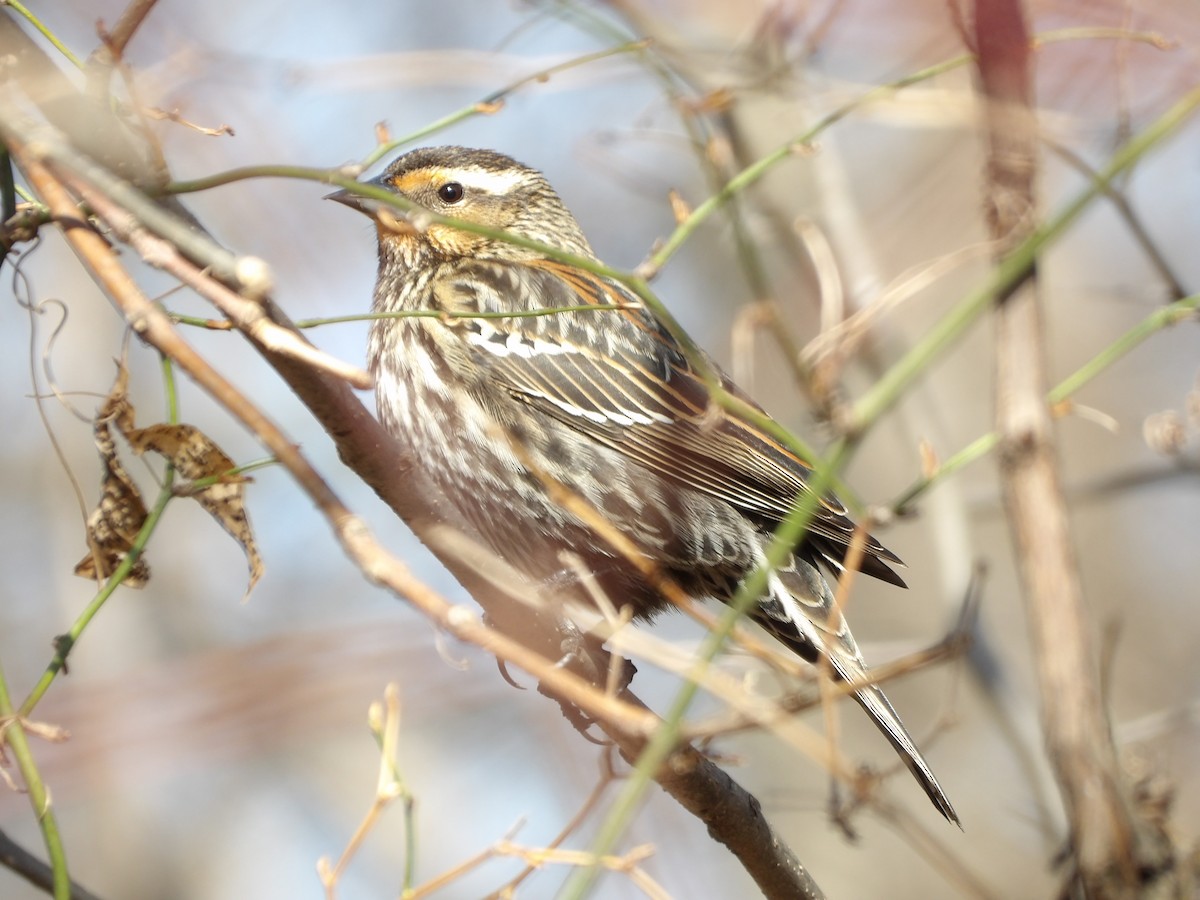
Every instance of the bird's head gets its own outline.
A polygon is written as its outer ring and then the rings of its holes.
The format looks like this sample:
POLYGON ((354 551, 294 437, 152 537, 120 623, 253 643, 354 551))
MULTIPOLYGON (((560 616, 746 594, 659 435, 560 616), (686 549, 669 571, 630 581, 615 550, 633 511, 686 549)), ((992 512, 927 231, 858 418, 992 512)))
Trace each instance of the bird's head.
POLYGON ((328 197, 374 217, 377 224, 381 254, 395 254, 410 261, 428 256, 444 259, 462 258, 522 260, 539 256, 535 251, 429 219, 422 210, 534 240, 588 258, 593 254, 575 219, 542 174, 498 152, 447 146, 416 149, 394 160, 379 177, 364 182, 394 193, 419 207, 409 212, 342 190, 328 197))

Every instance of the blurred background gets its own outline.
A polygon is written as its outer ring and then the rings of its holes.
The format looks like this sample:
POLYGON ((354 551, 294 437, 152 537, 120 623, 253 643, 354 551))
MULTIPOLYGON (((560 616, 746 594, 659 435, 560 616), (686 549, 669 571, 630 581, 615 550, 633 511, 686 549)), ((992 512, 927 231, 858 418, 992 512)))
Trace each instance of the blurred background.
MULTIPOLYGON (((246 495, 267 573, 246 604, 243 555, 197 506, 174 502, 147 553, 153 576, 145 590, 119 592, 91 625, 35 717, 69 730, 69 741, 34 746, 56 806, 74 878, 106 898, 321 897, 315 860, 339 854, 372 799, 379 755, 366 727, 366 707, 394 680, 403 696, 400 767, 416 800, 418 884, 510 836, 525 846, 545 845, 567 823, 599 779, 601 750, 582 741, 546 698, 506 686, 488 656, 442 637, 404 604, 368 584, 339 551, 325 523, 281 470, 263 469, 246 495)), ((933 0, 570 3, 268 0, 190 4, 161 0, 126 53, 142 101, 235 135, 212 137, 170 122, 159 126, 171 171, 181 180, 258 162, 329 166, 362 158, 374 147, 376 122, 403 136, 533 73, 642 35, 655 38, 654 56, 623 52, 524 87, 490 115, 473 117, 426 141, 498 148, 547 173, 607 263, 631 269, 675 227, 668 192, 695 206, 712 192, 711 170, 695 147, 696 115, 712 115, 728 138, 709 154, 732 171, 799 135, 861 93, 964 52, 949 7, 933 0)), ((984 460, 941 484, 880 537, 907 562, 908 592, 859 582, 850 615, 868 661, 880 664, 937 641, 954 623, 975 563, 988 567, 973 658, 908 676, 887 689, 958 809, 965 831, 944 824, 904 774, 884 789, 915 824, 899 829, 864 813, 851 843, 827 819, 828 778, 818 765, 768 735, 733 736, 714 745, 831 897, 1048 896, 1062 836, 1059 801, 1042 755, 1036 689, 993 460, 984 460), (945 856, 920 850, 927 831, 945 856)), ((755 302, 774 301, 793 340, 811 340, 823 321, 810 233, 815 227, 837 266, 846 311, 891 302, 845 377, 851 395, 864 387, 984 275, 989 255, 981 214, 981 147, 971 73, 966 66, 872 101, 773 171, 739 206, 761 270, 748 278, 728 216, 712 217, 654 282, 659 295, 701 343, 787 425, 819 444, 824 436, 770 333, 753 327, 755 302), (916 274, 921 290, 895 290, 916 274)), ((1155 336, 1077 395, 1096 414, 1065 418, 1057 429, 1088 603, 1103 643, 1112 721, 1128 765, 1172 785, 1180 846, 1193 846, 1200 826, 1200 732, 1197 721, 1200 555, 1197 394, 1200 335, 1192 321, 1155 336), (1179 417, 1181 442, 1173 456, 1147 446, 1143 423, 1166 412, 1179 417)), ((14 695, 24 697, 95 587, 71 572, 86 550, 80 507, 96 503, 98 468, 89 419, 111 384, 125 326, 50 228, 0 306, 3 501, 0 517, 0 659, 14 695), (67 402, 32 400, 31 367, 45 390, 44 355, 67 402), (50 300, 68 307, 31 316, 20 304, 50 300)), ((1032 3, 1033 30, 1100 27, 1160 32, 1171 48, 1080 35, 1037 52, 1038 94, 1047 145, 1039 185, 1044 209, 1053 212, 1088 183, 1050 144, 1065 146, 1095 168, 1199 79, 1200 20, 1186 0, 1138 4, 1106 1, 1032 3)), ((257 179, 186 197, 187 204, 223 244, 271 264, 279 302, 294 319, 366 312, 374 280, 374 229, 305 182, 257 179)), ((1171 288, 1110 202, 1097 201, 1042 265, 1051 379, 1057 382, 1171 298, 1171 288)), ((940 361, 866 442, 847 478, 865 504, 887 504, 921 474, 921 440, 943 459, 990 429, 991 335, 984 324, 940 361)), ((385 544, 451 600, 468 599, 387 509, 339 463, 330 441, 238 335, 189 329, 185 336, 276 419, 385 544)), ((1194 121, 1121 184, 1147 236, 1187 292, 1200 286, 1200 129, 1194 121)), ((693 818, 655 789, 623 846, 655 845, 644 869, 674 897, 751 897, 754 885, 693 818)), ((342 898, 396 895, 403 870, 403 821, 397 808, 376 828, 340 882, 342 898)), ((36 12, 80 56, 96 46, 95 21, 116 22, 123 0, 63 0, 36 12)), ((264 455, 253 439, 185 381, 180 412, 242 463, 264 455)), ((156 420, 164 406, 156 356, 134 342, 129 359, 140 424, 156 420)), ((882 768, 895 760, 866 718, 847 706, 841 720, 843 751, 882 768)), ((437 897, 485 897, 522 868, 497 859, 464 876, 437 897)), ((42 852, 27 798, 0 790, 0 829, 42 852)), ((310 331, 320 347, 352 363, 364 360, 365 323, 310 331)), ((644 665, 634 690, 661 710, 678 682, 644 665)), ((564 872, 551 866, 522 883, 520 897, 552 897, 564 872)), ((701 634, 681 617, 667 617, 652 632, 688 648, 701 634)), ((607 876, 597 897, 643 897, 625 877, 607 876)), ((180 291, 164 301, 174 311, 213 316, 199 299, 180 291)), ((0 896, 41 896, 0 869, 0 896)), ((129 471, 153 494, 149 467, 130 458, 129 471)), ((173 285, 147 269, 142 283, 156 295, 173 285)), ((567 843, 584 848, 595 818, 567 843)))

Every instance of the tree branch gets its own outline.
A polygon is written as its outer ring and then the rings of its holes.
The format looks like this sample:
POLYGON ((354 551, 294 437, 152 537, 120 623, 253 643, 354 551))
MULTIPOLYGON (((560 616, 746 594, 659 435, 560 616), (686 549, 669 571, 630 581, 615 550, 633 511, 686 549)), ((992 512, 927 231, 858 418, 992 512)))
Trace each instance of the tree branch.
MULTIPOLYGON (((4 832, 0 830, 0 865, 19 875, 31 884, 49 894, 54 890, 54 874, 50 866, 15 842, 4 832)), ((72 881, 70 885, 70 900, 100 900, 96 895, 72 881)))
MULTIPOLYGON (((1101 695, 1098 672, 1061 481, 1047 392, 1044 358, 1044 333, 1035 267, 1022 280, 996 298, 997 427, 1003 492, 1037 663, 1045 740, 1069 819, 1072 868, 1067 882, 1088 897, 1126 896, 1146 876, 1149 881, 1162 870, 1162 846, 1152 851, 1132 813, 1101 695)), ((975 0, 974 33, 986 117, 987 149, 985 212, 992 237, 1002 249, 1027 239, 1037 225, 1034 191, 1037 151, 1029 34, 1020 0, 975 0)))
MULTIPOLYGON (((364 479, 433 551, 487 612, 490 628, 465 608, 454 606, 414 578, 404 565, 381 549, 366 527, 340 500, 283 433, 180 338, 166 314, 143 295, 103 238, 84 223, 63 182, 80 192, 122 239, 127 239, 157 265, 196 285, 208 277, 171 245, 141 228, 95 184, 89 184, 53 162, 68 149, 51 131, 39 126, 35 144, 23 132, 20 115, 0 116, 0 129, 29 180, 48 205, 80 259, 142 338, 176 361, 187 374, 245 424, 282 463, 328 519, 345 552, 369 578, 411 602, 442 629, 524 669, 539 680, 546 692, 587 712, 617 744, 626 760, 636 761, 661 721, 626 689, 614 698, 602 690, 605 659, 580 646, 572 629, 551 610, 530 606, 460 551, 474 537, 467 523, 452 518, 409 448, 386 434, 342 379, 269 346, 249 327, 243 332, 335 440, 342 461, 364 479), (562 667, 565 643, 576 661, 562 667)), ((763 817, 758 801, 711 761, 687 744, 677 748, 655 777, 666 792, 705 823, 712 837, 727 846, 769 898, 817 898, 823 896, 812 878, 763 817)), ((254 298, 276 325, 305 340, 270 298, 254 298)))

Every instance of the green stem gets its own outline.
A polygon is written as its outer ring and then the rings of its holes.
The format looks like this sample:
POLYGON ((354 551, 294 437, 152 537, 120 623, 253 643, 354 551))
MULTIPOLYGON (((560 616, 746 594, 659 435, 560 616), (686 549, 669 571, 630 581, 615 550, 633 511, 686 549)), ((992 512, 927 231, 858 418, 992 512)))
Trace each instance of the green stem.
MULTIPOLYGON (((824 494, 860 439, 938 352, 946 347, 1000 295, 1014 287, 1030 271, 1039 254, 1074 221, 1099 190, 1095 184, 1003 261, 985 285, 956 308, 855 406, 857 427, 834 445, 827 461, 818 465, 811 483, 812 491, 803 497, 777 532, 767 550, 767 566, 755 571, 738 592, 723 618, 702 644, 692 671, 669 708, 663 725, 652 735, 633 772, 600 829, 591 849, 599 857, 612 852, 631 820, 648 785, 677 744, 683 717, 699 689, 699 677, 717 654, 737 620, 763 594, 771 567, 780 564, 802 536, 814 511, 816 498, 824 494)), ((1137 137, 1126 144, 1100 174, 1100 183, 1107 183, 1175 129, 1200 101, 1200 89, 1196 89, 1137 137)), ((565 887, 562 896, 568 900, 580 900, 598 877, 597 863, 577 870, 565 887)))
POLYGON ((449 114, 401 138, 382 143, 363 160, 361 166, 365 171, 381 159, 398 149, 475 116, 494 113, 509 96, 528 85, 544 83, 552 76, 568 70, 622 54, 636 52, 645 48, 648 42, 644 40, 630 40, 616 46, 586 54, 546 68, 513 82, 478 101, 449 114))
MULTIPOLYGON (((930 66, 886 84, 875 87, 831 112, 807 131, 780 146, 740 172, 719 191, 697 207, 641 268, 644 275, 652 277, 704 221, 738 193, 755 183, 777 164, 794 155, 806 151, 820 134, 858 109, 903 89, 928 80, 970 63, 973 57, 967 53, 930 66)), ((1162 48, 1167 45, 1161 35, 1107 28, 1090 29, 1066 29, 1038 35, 1035 40, 1038 45, 1071 40, 1090 39, 1121 39, 1145 42, 1162 48)))
POLYGON ((0 669, 0 746, 6 743, 10 748, 23 778, 30 802, 42 833, 52 873, 54 897, 58 900, 70 900, 72 889, 64 847, 48 791, 41 777, 32 753, 22 721, 23 714, 18 714, 13 708, 6 680, 0 669))
POLYGON ((405 858, 402 879, 402 897, 411 891, 416 877, 417 842, 415 809, 416 803, 415 797, 406 791, 402 801, 405 832, 405 858))
POLYGON ((815 470, 810 491, 801 495, 765 549, 765 563, 749 575, 729 602, 728 608, 702 642, 681 687, 669 706, 662 723, 650 738, 590 846, 596 863, 576 869, 559 896, 564 900, 579 900, 585 896, 599 875, 598 859, 613 852, 636 812, 646 791, 679 743, 685 716, 695 698, 707 670, 722 649, 737 623, 767 590, 771 573, 788 559, 804 535, 817 508, 817 499, 828 491, 836 475, 847 463, 853 447, 852 442, 844 441, 836 445, 833 454, 815 470))
POLYGON ((1047 400, 1052 405, 1062 402, 1110 366, 1133 350, 1151 336, 1188 318, 1193 318, 1200 307, 1200 293, 1179 300, 1158 309, 1097 354, 1048 393, 1047 400))
POLYGON ((163 380, 167 420, 171 425, 179 422, 178 396, 173 363, 170 357, 165 355, 160 355, 160 362, 163 380))
POLYGON ((21 716, 28 716, 47 691, 59 672, 64 668, 71 650, 90 622, 128 575, 143 552, 168 503, 173 499, 174 467, 168 466, 165 473, 163 484, 155 503, 135 538, 129 551, 100 590, 79 615, 68 631, 55 639, 55 655, 39 680, 21 705, 19 712, 21 716))
POLYGON ((19 0, 3 0, 3 5, 9 6, 21 15, 66 58, 76 67, 80 69, 84 69, 84 62, 62 43, 54 33, 43 23, 19 0))
POLYGON ((276 457, 267 457, 237 466, 219 474, 201 477, 189 482, 179 490, 191 494, 238 476, 260 469, 276 465, 280 462, 276 457))
MULTIPOLYGON (((1200 307, 1200 293, 1174 302, 1155 311, 1108 346, 1047 393, 1047 404, 1054 406, 1066 400, 1086 384, 1153 335, 1188 318, 1194 318, 1200 307)), ((998 444, 998 434, 990 433, 978 438, 940 464, 934 474, 917 480, 893 502, 892 509, 901 514, 920 496, 950 475, 991 452, 998 444)))
POLYGON ((892 509, 899 513, 906 512, 911 504, 935 484, 973 462, 987 455, 997 446, 999 439, 997 434, 993 432, 981 436, 973 441, 969 445, 939 464, 934 475, 917 479, 892 505, 892 509))
POLYGON ((1103 187, 1142 158, 1145 154, 1174 132, 1200 105, 1200 88, 1194 88, 1156 121, 1121 147, 1106 166, 1097 173, 1098 178, 1055 216, 1037 229, 1017 247, 1001 260, 982 285, 969 295, 945 316, 865 393, 853 407, 851 433, 870 426, 893 405, 910 384, 926 371, 932 360, 955 342, 962 333, 990 308, 996 299, 1010 292, 1028 276, 1040 255, 1072 225, 1087 206, 1102 193, 1103 187))
MULTIPOLYGON (((416 227, 426 228, 431 225, 441 225, 534 251, 547 258, 626 284, 637 293, 636 284, 649 293, 644 281, 630 274, 606 265, 593 258, 584 257, 532 239, 500 229, 435 213, 396 193, 380 186, 356 180, 343 170, 283 165, 258 165, 238 168, 195 180, 174 182, 165 188, 166 193, 177 194, 196 192, 251 179, 271 177, 313 181, 345 189, 355 194, 411 216, 416 227)), ((650 293, 648 302, 657 312, 662 303, 650 293)))
POLYGON ((335 186, 352 188, 359 183, 345 170, 338 168, 333 169, 277 164, 266 164, 240 167, 197 179, 170 182, 163 190, 167 194, 183 194, 207 190, 241 181, 259 178, 281 178, 314 181, 335 186))
POLYGON ((642 267, 643 272, 651 276, 659 271, 706 219, 727 203, 737 194, 754 184, 783 160, 808 151, 817 136, 861 107, 903 88, 937 76, 967 64, 972 58, 965 54, 911 74, 886 85, 875 87, 830 113, 811 128, 773 150, 735 175, 724 187, 695 208, 642 267))

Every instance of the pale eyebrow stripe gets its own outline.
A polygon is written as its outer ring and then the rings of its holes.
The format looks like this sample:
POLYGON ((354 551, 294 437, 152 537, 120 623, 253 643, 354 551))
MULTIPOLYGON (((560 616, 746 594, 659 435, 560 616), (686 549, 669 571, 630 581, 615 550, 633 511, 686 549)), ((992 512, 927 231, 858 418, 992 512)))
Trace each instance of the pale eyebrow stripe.
POLYGON ((493 194, 506 194, 525 179, 525 173, 520 171, 504 171, 498 172, 470 169, 460 169, 438 168, 431 173, 432 177, 443 183, 455 181, 470 189, 480 190, 493 194))

